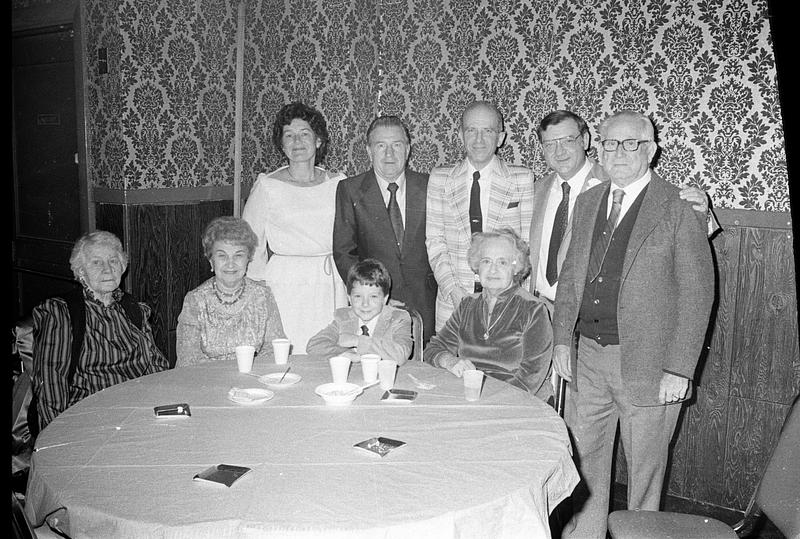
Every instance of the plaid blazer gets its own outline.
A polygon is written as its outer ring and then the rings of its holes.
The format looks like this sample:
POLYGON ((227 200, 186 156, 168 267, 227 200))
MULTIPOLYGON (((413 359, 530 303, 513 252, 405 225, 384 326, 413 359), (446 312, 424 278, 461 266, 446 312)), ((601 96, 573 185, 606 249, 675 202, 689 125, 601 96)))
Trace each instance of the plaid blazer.
MULTIPOLYGON (((430 264, 439 287, 436 302, 436 330, 440 329, 454 311, 449 294, 458 286, 471 293, 473 289, 474 273, 469 267, 467 253, 471 240, 469 212, 468 164, 465 160, 454 166, 435 168, 430 174, 427 192, 426 246, 430 264)), ((527 241, 533 212, 533 173, 525 167, 509 165, 495 155, 493 165, 498 174, 492 182, 489 200, 488 215, 484 216, 483 231, 491 231, 502 228, 511 228, 527 241)))

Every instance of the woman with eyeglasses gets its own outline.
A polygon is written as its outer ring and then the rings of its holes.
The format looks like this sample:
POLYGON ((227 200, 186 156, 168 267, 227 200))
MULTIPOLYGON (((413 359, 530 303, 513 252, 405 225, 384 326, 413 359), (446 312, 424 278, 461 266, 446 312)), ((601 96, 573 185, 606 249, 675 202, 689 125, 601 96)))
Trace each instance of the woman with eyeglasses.
POLYGON ((473 234, 468 256, 470 267, 478 276, 483 290, 465 297, 442 328, 431 340, 424 353, 425 360, 460 377, 466 369, 479 369, 487 375, 518 387, 546 401, 553 394, 548 380, 552 350, 552 328, 549 313, 544 303, 520 286, 530 271, 529 246, 511 229, 473 234))

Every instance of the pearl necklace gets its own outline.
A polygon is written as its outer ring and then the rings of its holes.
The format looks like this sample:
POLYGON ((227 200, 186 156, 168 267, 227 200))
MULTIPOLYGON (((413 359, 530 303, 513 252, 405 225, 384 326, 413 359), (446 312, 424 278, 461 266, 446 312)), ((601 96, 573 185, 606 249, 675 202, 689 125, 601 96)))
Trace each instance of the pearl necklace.
POLYGON ((483 336, 483 341, 488 341, 492 328, 496 325, 511 302, 509 298, 501 311, 490 326, 489 323, 490 314, 487 301, 487 312, 484 325, 485 329, 483 336))
POLYGON ((212 287, 218 302, 224 305, 231 305, 236 303, 243 295, 245 288, 245 281, 232 292, 226 292, 219 289, 217 285, 216 281, 212 281, 212 287), (222 299, 227 298, 229 299, 222 299))

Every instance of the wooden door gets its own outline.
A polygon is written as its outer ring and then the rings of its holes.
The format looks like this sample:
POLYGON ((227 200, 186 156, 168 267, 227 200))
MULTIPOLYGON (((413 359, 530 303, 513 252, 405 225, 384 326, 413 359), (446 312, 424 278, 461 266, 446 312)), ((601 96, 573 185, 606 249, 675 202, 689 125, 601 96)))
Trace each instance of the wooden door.
POLYGON ((71 25, 12 34, 12 110, 13 196, 12 282, 17 316, 27 314, 35 304, 46 298, 74 287, 69 262, 71 247, 81 233, 81 215, 77 156, 78 148, 73 30, 71 25))

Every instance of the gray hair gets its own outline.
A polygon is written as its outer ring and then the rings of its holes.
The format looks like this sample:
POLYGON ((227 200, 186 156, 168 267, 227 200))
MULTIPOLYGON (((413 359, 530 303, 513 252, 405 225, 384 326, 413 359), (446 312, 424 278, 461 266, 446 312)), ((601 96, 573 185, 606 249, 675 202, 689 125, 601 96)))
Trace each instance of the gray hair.
POLYGON ((487 241, 494 239, 503 239, 509 242, 515 250, 516 259, 515 264, 516 271, 513 278, 516 284, 521 284, 531 271, 530 256, 530 250, 528 244, 513 230, 509 228, 504 228, 489 232, 477 232, 472 234, 471 243, 467 254, 469 265, 473 272, 477 273, 479 262, 482 257, 483 248, 487 241))
POLYGON ((123 249, 122 244, 118 237, 111 232, 99 230, 83 234, 76 242, 72 250, 71 255, 69 260, 71 269, 76 280, 81 280, 81 271, 85 268, 86 262, 86 252, 89 247, 103 245, 107 246, 115 250, 118 254, 122 264, 123 274, 126 269, 128 264, 128 255, 123 249))
POLYGON ((655 140, 655 130, 652 120, 647 116, 640 112, 632 110, 622 110, 612 114, 604 119, 599 126, 600 138, 604 139, 607 132, 608 126, 611 122, 618 120, 627 120, 633 122, 639 122, 641 130, 640 132, 643 139, 651 140, 655 140))

